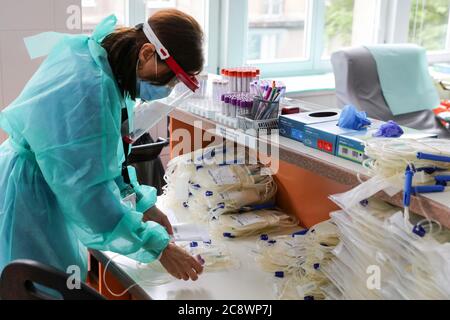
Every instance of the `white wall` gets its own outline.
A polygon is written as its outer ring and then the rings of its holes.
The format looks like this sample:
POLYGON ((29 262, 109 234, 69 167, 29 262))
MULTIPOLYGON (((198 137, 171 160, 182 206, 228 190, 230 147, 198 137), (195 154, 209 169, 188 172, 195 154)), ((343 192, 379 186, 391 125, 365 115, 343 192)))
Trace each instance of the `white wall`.
MULTIPOLYGON (((81 9, 81 0, 1 0, 0 5, 0 110, 9 105, 20 93, 27 82, 37 69, 42 61, 42 59, 30 60, 22 38, 43 32, 48 31, 79 33, 80 29, 76 29, 68 30, 67 21, 73 15, 73 11, 68 13, 68 8, 72 5, 76 5, 81 9)), ((0 143, 6 139, 6 134, 0 130, 0 143)))

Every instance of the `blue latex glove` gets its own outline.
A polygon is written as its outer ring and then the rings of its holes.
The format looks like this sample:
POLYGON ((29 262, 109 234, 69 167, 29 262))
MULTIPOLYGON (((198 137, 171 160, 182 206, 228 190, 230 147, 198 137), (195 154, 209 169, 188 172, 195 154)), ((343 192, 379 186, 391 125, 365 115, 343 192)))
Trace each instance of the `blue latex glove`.
POLYGON ((393 138, 397 138, 401 137, 404 133, 403 129, 395 122, 393 121, 389 121, 389 122, 381 126, 379 130, 372 136, 376 137, 393 138))
POLYGON ((350 129, 360 131, 364 130, 373 123, 368 119, 366 112, 362 112, 358 111, 355 107, 351 105, 347 105, 344 109, 339 120, 338 125, 341 128, 346 129, 350 129))

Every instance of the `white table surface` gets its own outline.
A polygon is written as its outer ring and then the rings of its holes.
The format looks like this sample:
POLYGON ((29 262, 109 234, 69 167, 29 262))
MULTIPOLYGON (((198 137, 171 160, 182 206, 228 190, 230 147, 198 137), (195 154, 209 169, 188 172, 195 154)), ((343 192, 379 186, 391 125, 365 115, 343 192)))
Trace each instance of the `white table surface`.
MULTIPOLYGON (((274 300, 274 277, 272 274, 262 271, 256 260, 253 252, 256 247, 257 236, 252 238, 229 240, 212 240, 216 244, 226 245, 233 258, 238 261, 238 266, 229 270, 217 272, 206 272, 200 276, 199 280, 195 282, 190 281, 186 282, 175 279, 167 284, 156 286, 148 282, 156 278, 161 278, 161 274, 153 270, 139 267, 136 261, 118 255, 114 253, 104 252, 109 258, 113 258, 114 263, 131 277, 152 299, 159 300, 274 300)), ((189 222, 183 219, 183 214, 188 214, 188 211, 179 213, 175 216, 170 210, 163 209, 161 204, 157 204, 169 217, 172 223, 177 223, 189 222)))

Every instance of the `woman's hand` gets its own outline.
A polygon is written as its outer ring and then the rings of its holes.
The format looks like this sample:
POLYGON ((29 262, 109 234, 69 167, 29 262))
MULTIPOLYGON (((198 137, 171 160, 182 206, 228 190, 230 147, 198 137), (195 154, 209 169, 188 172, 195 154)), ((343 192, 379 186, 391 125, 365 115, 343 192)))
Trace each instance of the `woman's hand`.
POLYGON ((160 261, 164 268, 173 276, 178 279, 187 281, 190 279, 194 281, 198 280, 198 276, 203 272, 203 267, 201 263, 196 259, 190 255, 183 249, 179 247, 172 243, 170 243, 161 256, 160 261))
POLYGON ((173 229, 171 224, 169 220, 165 214, 160 211, 157 207, 153 207, 144 213, 143 221, 146 222, 150 221, 155 222, 166 228, 167 231, 169 235, 173 235, 173 229))

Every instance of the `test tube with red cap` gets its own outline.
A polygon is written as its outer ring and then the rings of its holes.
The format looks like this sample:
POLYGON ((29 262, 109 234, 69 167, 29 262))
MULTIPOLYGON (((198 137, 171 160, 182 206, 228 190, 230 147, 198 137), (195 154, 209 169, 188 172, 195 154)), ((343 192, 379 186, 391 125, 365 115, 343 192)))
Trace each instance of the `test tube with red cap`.
POLYGON ((251 92, 251 83, 259 79, 260 70, 256 68, 248 67, 238 67, 240 68, 223 69, 221 71, 223 79, 229 80, 229 92, 251 92))

